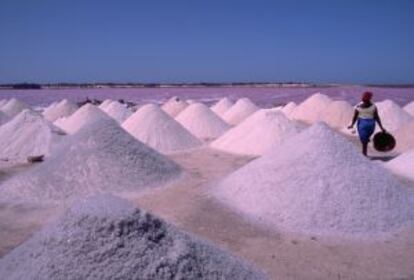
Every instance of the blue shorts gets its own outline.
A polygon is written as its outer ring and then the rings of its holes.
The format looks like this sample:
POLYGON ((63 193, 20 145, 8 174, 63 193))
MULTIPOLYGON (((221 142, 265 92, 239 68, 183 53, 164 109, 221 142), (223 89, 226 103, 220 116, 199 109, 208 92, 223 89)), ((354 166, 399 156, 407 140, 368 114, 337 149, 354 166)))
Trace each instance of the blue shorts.
POLYGON ((375 120, 373 119, 363 119, 359 118, 357 124, 357 126, 359 137, 362 143, 367 143, 370 141, 370 137, 371 137, 375 130, 375 120))

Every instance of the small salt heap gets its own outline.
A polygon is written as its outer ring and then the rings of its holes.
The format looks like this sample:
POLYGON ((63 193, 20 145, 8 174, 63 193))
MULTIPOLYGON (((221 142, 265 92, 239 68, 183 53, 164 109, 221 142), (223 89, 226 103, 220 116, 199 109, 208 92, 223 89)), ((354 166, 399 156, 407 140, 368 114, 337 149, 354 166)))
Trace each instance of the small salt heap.
POLYGON ((404 152, 411 149, 414 149, 414 120, 410 121, 410 122, 403 125, 397 130, 393 133, 394 136, 396 140, 396 150, 402 152, 404 152))
POLYGON ((412 150, 407 151, 400 155, 396 158, 385 164, 386 167, 396 174, 407 178, 414 181, 414 149, 410 149, 412 150))
POLYGON ((409 103, 402 108, 411 115, 414 116, 414 101, 413 101, 409 103))
POLYGON ((298 105, 294 102, 290 102, 288 103, 284 106, 281 109, 281 110, 288 118, 290 115, 294 110, 297 106, 298 105))
POLYGON ((30 107, 26 104, 20 101, 15 98, 13 98, 9 100, 0 108, 0 110, 8 116, 12 118, 17 115, 22 111, 25 109, 30 109, 30 107))
POLYGON ((216 104, 211 107, 211 110, 219 116, 222 117, 224 116, 225 112, 226 112, 235 104, 227 97, 223 97, 225 98, 220 99, 216 104))
POLYGON ((124 105, 116 101, 114 101, 107 105, 102 108, 102 110, 119 123, 122 123, 128 118, 132 115, 132 112, 124 105))
POLYGON ((320 116, 320 120, 324 122, 330 126, 334 128, 345 128, 351 123, 354 113, 355 109, 346 101, 333 101, 323 110, 321 111, 320 116))
POLYGON ((79 196, 84 196, 99 192, 120 192, 137 191, 166 183, 178 177, 181 173, 181 169, 178 165, 134 138, 123 129, 114 121, 114 120, 108 119, 99 120, 82 128, 76 134, 66 137, 65 141, 59 145, 48 160, 24 173, 18 175, 3 183, 0 189, 0 197, 13 201, 22 200, 45 202, 52 202, 56 200, 70 200, 79 196))
MULTIPOLYGON (((414 120, 414 117, 401 108, 398 104, 390 100, 386 100, 376 103, 377 109, 383 125, 386 130, 391 132, 395 131, 405 124, 413 120, 414 120)), ((377 131, 379 128, 377 125, 377 131)))
POLYGON ((76 132, 83 127, 87 125, 95 122, 102 119, 111 119, 109 116, 97 107, 89 103, 84 105, 69 117, 67 118, 60 119, 54 123, 54 124, 70 134, 72 134, 76 132))
POLYGON ((201 145, 202 143, 178 122, 162 110, 156 105, 148 104, 142 107, 123 123, 122 126, 128 132, 139 140, 160 152, 167 153, 194 148, 201 145))
POLYGON ((4 113, 5 112, 0 111, 0 126, 6 123, 10 120, 10 117, 4 113))
POLYGON ((1 108, 1 107, 5 105, 8 101, 7 99, 1 99, 0 102, 0 110, 1 108))
POLYGON ((31 110, 25 109, 8 122, 0 127, 0 159, 21 162, 26 162, 28 157, 41 156, 47 156, 50 154, 52 147, 60 141, 64 133, 37 113, 31 110))
POLYGON ((161 108, 172 117, 175 117, 185 109, 189 104, 183 100, 178 97, 174 96, 175 97, 170 98, 161 108))
POLYGON ((65 99, 54 105, 53 104, 44 110, 43 115, 47 120, 53 122, 62 117, 68 117, 74 113, 78 108, 79 107, 75 104, 71 102, 66 99, 65 99))
POLYGON ((231 127, 226 123, 218 116, 213 112, 205 105, 201 103, 196 103, 191 105, 190 105, 182 112, 176 117, 176 120, 195 136, 199 138, 207 141, 216 138, 220 136, 231 127))
POLYGON ((265 275, 246 264, 242 261, 217 247, 182 231, 147 212, 137 208, 131 203, 120 198, 106 194, 94 196, 74 204, 57 219, 0 260, 0 274, 4 280, 65 279, 98 279, 102 280, 119 279, 155 279, 159 280, 180 279, 266 279, 265 275))
POLYGON ((218 139, 211 143, 211 147, 233 153, 251 155, 260 155, 264 154, 278 145, 285 139, 297 134, 300 130, 296 124, 285 116, 282 112, 279 112, 263 109, 256 112, 245 120, 242 123, 228 131, 218 139))
POLYGON ((269 153, 251 162, 227 177, 215 188, 214 193, 220 200, 255 220, 283 231, 319 235, 342 235, 352 237, 379 237, 396 230, 414 225, 414 194, 404 186, 392 175, 380 165, 363 157, 351 142, 322 123, 319 123, 286 141, 269 153))
POLYGON ((113 102, 116 102, 113 100, 109 99, 105 99, 98 107, 102 110, 103 110, 109 105, 113 102))
POLYGON ((293 119, 310 123, 315 123, 320 119, 320 115, 323 110, 325 110, 332 101, 332 99, 325 95, 320 93, 316 93, 311 96, 304 101, 300 104, 291 112, 290 117, 293 119))
POLYGON ((232 125, 236 125, 240 123, 249 116, 255 112, 259 109, 254 103, 247 98, 241 98, 229 109, 224 113, 223 118, 226 122, 232 125))

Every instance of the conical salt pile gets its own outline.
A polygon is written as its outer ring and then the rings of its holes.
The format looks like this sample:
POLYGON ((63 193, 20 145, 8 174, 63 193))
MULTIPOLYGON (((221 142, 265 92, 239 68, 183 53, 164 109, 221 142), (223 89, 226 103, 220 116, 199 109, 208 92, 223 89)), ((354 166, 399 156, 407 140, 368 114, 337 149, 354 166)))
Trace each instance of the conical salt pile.
POLYGON ((215 194, 219 199, 255 220, 284 231, 320 235, 336 235, 373 237, 414 225, 414 194, 404 186, 380 165, 363 157, 353 144, 324 124, 318 123, 282 144, 271 152, 241 168, 223 180, 215 189, 215 194))
POLYGON ((189 104, 183 100, 178 97, 175 96, 175 97, 170 98, 161 108, 172 117, 175 117, 185 109, 189 104))
POLYGON ((259 109, 250 99, 246 98, 241 98, 229 109, 224 113, 223 118, 226 122, 232 125, 236 125, 240 123, 249 116, 255 112, 259 109))
POLYGON ((44 113, 43 111, 43 116, 48 120, 52 122, 53 122, 62 117, 67 117, 71 115, 78 109, 77 105, 71 102, 66 99, 65 99, 54 105, 52 105, 45 109, 44 113))
POLYGON ((7 103, 3 105, 0 109, 3 112, 7 115, 12 118, 18 114, 25 109, 30 109, 30 107, 26 104, 20 101, 15 98, 13 98, 9 100, 8 99, 7 103))
POLYGON ((67 137, 63 143, 59 145, 48 160, 33 169, 12 178, 4 183, 0 189, 0 197, 12 199, 47 201, 72 199, 78 196, 83 196, 99 192, 120 192, 135 191, 165 183, 181 175, 181 168, 176 164, 131 136, 112 119, 97 121, 84 127, 75 134, 67 137))
POLYGON ((309 123, 313 123, 317 122, 320 118, 321 112, 333 101, 329 97, 323 94, 317 93, 311 96, 304 101, 300 104, 291 112, 290 117, 293 119, 309 123))
POLYGON ((396 150, 403 152, 412 149, 414 149, 414 120, 410 121, 410 122, 403 125, 397 130, 393 133, 393 134, 396 140, 396 150))
POLYGON ((352 121, 355 109, 346 101, 333 101, 323 110, 321 111, 320 116, 320 120, 326 123, 330 126, 334 128, 346 128, 352 121))
POLYGON ((0 126, 4 124, 10 120, 10 117, 1 111, 0 112, 0 126))
POLYGON ((32 156, 49 155, 52 148, 57 142, 61 140, 63 132, 37 113, 31 110, 25 109, 6 124, 0 126, 0 158, 15 161, 26 162, 28 157, 32 156))
POLYGON ((278 145, 285 139, 298 133, 299 129, 294 122, 288 119, 283 113, 264 109, 262 109, 253 114, 237 126, 231 129, 215 141, 211 143, 211 147, 233 153, 252 155, 262 155, 278 145))
POLYGON ((63 118, 58 121, 53 123, 68 133, 72 134, 76 132, 83 127, 102 119, 111 119, 109 116, 97 107, 89 103, 84 105, 80 108, 68 118, 63 118))
POLYGON ((1 108, 1 107, 5 105, 8 101, 7 99, 1 99, 0 102, 0 110, 1 108))
POLYGON ((288 118, 290 115, 294 110, 297 106, 298 105, 294 102, 290 102, 284 106, 283 107, 281 110, 288 118))
POLYGON ((120 198, 106 194, 94 196, 76 203, 55 221, 44 228, 27 241, 0 260, 0 272, 3 280, 66 279, 99 279, 103 280, 118 279, 155 279, 159 280, 180 279, 265 279, 264 275, 237 258, 211 244, 190 235, 176 228, 151 214, 137 208, 129 202, 120 198))
POLYGON ((188 149, 194 148, 201 145, 202 143, 179 123, 157 106, 158 105, 149 104, 142 107, 123 123, 122 127, 132 135, 144 143, 162 153, 168 153, 188 149))
POLYGON ((223 97, 225 98, 220 99, 216 104, 211 107, 211 110, 218 115, 218 116, 223 117, 225 112, 226 112, 235 104, 227 97, 223 97))
MULTIPOLYGON (((394 131, 398 129, 405 124, 413 120, 414 120, 414 117, 401 108, 398 104, 390 100, 384 100, 376 104, 380 118, 384 127, 388 131, 394 131)), ((377 125, 377 131, 379 128, 377 125)))
POLYGON ((410 179, 414 181, 414 149, 410 149, 412 150, 407 151, 400 155, 396 158, 385 164, 386 167, 396 174, 410 179))
POLYGON ((213 112, 205 105, 201 103, 196 103, 191 105, 190 105, 182 112, 176 117, 176 120, 194 135, 200 139, 207 140, 215 139, 220 136, 231 127, 226 123, 218 116, 213 112))
POLYGON ((409 103, 402 108, 411 115, 414 116, 414 101, 413 101, 409 103))
POLYGON ((102 109, 102 110, 119 123, 122 123, 128 118, 132 115, 132 112, 125 106, 120 103, 116 101, 114 101, 109 104, 102 109))
POLYGON ((116 102, 113 100, 109 99, 105 99, 99 106, 99 107, 102 111, 104 109, 113 102, 116 102))

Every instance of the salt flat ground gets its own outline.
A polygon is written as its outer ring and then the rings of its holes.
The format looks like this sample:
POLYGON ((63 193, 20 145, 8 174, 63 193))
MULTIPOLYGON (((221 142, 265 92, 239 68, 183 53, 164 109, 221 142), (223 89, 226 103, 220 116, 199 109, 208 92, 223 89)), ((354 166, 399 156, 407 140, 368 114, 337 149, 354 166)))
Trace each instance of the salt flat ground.
MULTIPOLYGON (((324 238, 289 234, 263 228, 251 222, 217 202, 207 192, 215 182, 253 159, 249 157, 237 156, 205 148, 179 153, 169 156, 187 171, 186 177, 168 188, 161 188, 137 195, 124 195, 140 207, 148 210, 183 229, 205 238, 223 247, 255 264, 268 273, 271 279, 414 279, 414 230, 396 233, 390 239, 373 241, 354 241, 335 238, 324 238)), ((0 256, 4 255, 29 237, 45 223, 57 215, 62 209, 50 208, 40 208, 32 206, 12 207, 1 205, 0 210, 0 256)), ((0 181, 29 167, 25 165, 13 168, 1 168, 0 181)), ((408 185, 414 189, 414 182, 405 181, 408 185)))

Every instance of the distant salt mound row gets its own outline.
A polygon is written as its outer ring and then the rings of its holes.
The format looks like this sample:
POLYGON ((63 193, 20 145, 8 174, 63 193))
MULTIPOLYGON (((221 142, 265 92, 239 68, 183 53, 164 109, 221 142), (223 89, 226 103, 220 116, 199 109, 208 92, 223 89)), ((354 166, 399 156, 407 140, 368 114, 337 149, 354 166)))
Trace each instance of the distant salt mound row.
POLYGON ((227 97, 223 97, 225 98, 220 99, 216 104, 211 107, 211 110, 219 116, 222 117, 224 116, 225 112, 226 112, 235 104, 227 97))
POLYGON ((75 104, 71 102, 66 99, 65 99, 54 105, 53 104, 44 110, 43 114, 44 118, 52 122, 56 121, 58 119, 63 117, 67 117, 71 115, 77 110, 78 110, 78 106, 75 104))
POLYGON ((116 101, 109 99, 105 99, 98 107, 102 110, 103 110, 109 105, 113 102, 117 102, 116 101))
POLYGON ((283 231, 316 235, 340 235, 350 237, 379 237, 396 230, 414 225, 414 193, 399 183, 396 178, 381 166, 363 157, 353 144, 324 124, 318 123, 282 144, 271 152, 253 161, 227 177, 215 188, 214 193, 220 200, 255 220, 283 231))
POLYGON ((10 120, 10 117, 1 111, 0 112, 0 126, 6 123, 10 120))
POLYGON ((102 119, 111 119, 109 116, 97 107, 91 104, 85 104, 74 113, 70 117, 61 119, 53 123, 68 133, 72 134, 76 132, 83 127, 93 123, 102 119))
POLYGON ((205 105, 201 103, 197 103, 190 105, 182 112, 176 117, 176 120, 189 131, 194 135, 200 139, 207 140, 215 139, 220 136, 228 130, 231 126, 226 123, 218 116, 213 112, 205 105))
POLYGON ((345 128, 351 123, 354 113, 355 109, 346 101, 333 101, 323 110, 321 111, 320 116, 320 120, 324 122, 330 126, 334 128, 345 128))
POLYGON ((409 103, 405 106, 404 107, 403 109, 411 115, 414 116, 414 101, 413 101, 409 103))
POLYGON ((187 99, 186 102, 188 104, 192 104, 197 103, 197 101, 193 99, 187 99))
MULTIPOLYGON (((398 104, 390 100, 386 100, 376 103, 377 109, 383 125, 386 130, 391 132, 395 131, 405 124, 413 120, 414 120, 414 117, 401 108, 398 104)), ((379 128, 377 125, 377 131, 379 128)))
POLYGON ((262 109, 253 114, 237 126, 231 129, 215 141, 211 143, 211 147, 233 153, 251 155, 262 155, 264 154, 278 145, 285 139, 297 134, 301 130, 294 122, 290 120, 281 112, 277 112, 265 109, 262 109))
POLYGON ((290 115, 294 110, 297 106, 298 105, 294 102, 290 102, 288 103, 284 106, 281 109, 281 110, 288 118, 290 115))
POLYGON ((134 138, 111 119, 97 121, 83 128, 73 135, 67 137, 63 143, 59 145, 48 160, 25 173, 18 175, 3 183, 0 189, 0 197, 15 201, 24 200, 51 203, 55 200, 72 200, 73 198, 99 192, 120 192, 137 191, 166 183, 178 177, 181 173, 181 168, 173 162, 134 138))
POLYGON ((291 112, 290 117, 293 119, 310 123, 314 123, 319 121, 321 112, 326 109, 333 99, 323 94, 317 93, 311 96, 304 101, 300 104, 291 112))
POLYGON ((116 101, 114 101, 109 104, 102 109, 102 110, 119 123, 122 123, 128 118, 132 115, 132 112, 125 106, 120 103, 116 101))
POLYGON ((401 176, 414 180, 414 149, 412 149, 400 155, 396 158, 386 163, 385 166, 389 169, 394 173, 401 176))
POLYGON ((0 158, 9 160, 26 162, 28 157, 32 156, 49 155, 53 146, 57 144, 62 139, 63 132, 37 113, 31 110, 25 109, 11 120, 0 127, 0 158))
POLYGON ((123 123, 122 126, 128 132, 139 140, 160 152, 165 153, 169 153, 194 148, 199 146, 203 143, 194 136, 178 122, 162 110, 156 105, 148 104, 142 107, 123 123))
POLYGON ((410 122, 405 124, 398 129, 393 134, 396 140, 396 150, 403 152, 412 149, 414 149, 414 120, 410 121, 410 122))
POLYGON ((9 100, 0 108, 0 110, 8 116, 12 118, 19 114, 19 113, 25 109, 30 109, 30 107, 26 104, 20 101, 15 98, 13 98, 9 100))
POLYGON ((226 122, 232 125, 236 125, 240 123, 245 119, 255 112, 259 109, 254 103, 247 98, 241 98, 229 109, 224 113, 223 118, 226 122))
POLYGON ((168 114, 173 117, 175 117, 185 109, 189 104, 185 101, 175 96, 171 98, 161 107, 167 114, 168 114))
POLYGON ((266 279, 264 275, 228 253, 208 243, 179 230, 151 214, 137 208, 127 201, 110 195, 98 195, 76 203, 54 222, 48 225, 24 243, 0 260, 0 272, 3 280, 66 279, 157 279, 161 280, 174 279, 266 279))

